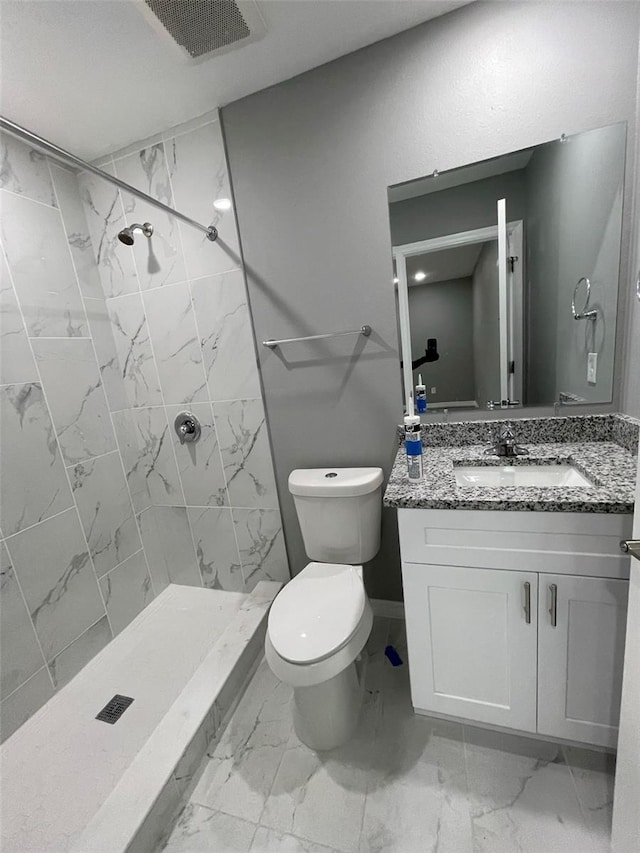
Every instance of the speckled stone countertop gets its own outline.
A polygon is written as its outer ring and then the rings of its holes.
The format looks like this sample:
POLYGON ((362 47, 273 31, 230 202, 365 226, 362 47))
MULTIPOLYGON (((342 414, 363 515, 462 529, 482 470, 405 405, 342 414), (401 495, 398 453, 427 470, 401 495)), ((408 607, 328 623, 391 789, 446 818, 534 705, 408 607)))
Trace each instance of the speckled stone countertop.
MULTIPOLYGON (((530 453, 514 460, 484 454, 487 443, 469 444, 471 434, 466 434, 463 446, 429 446, 426 436, 423 454, 424 478, 419 484, 408 482, 405 450, 400 446, 384 495, 384 506, 391 507, 442 509, 536 511, 603 513, 633 513, 637 459, 629 450, 612 440, 594 440, 571 443, 564 434, 561 441, 535 444, 519 441, 530 453), (579 487, 466 487, 456 484, 453 467, 473 465, 526 465, 571 464, 593 484, 593 488, 579 487)), ((519 422, 513 420, 517 438, 519 422)))

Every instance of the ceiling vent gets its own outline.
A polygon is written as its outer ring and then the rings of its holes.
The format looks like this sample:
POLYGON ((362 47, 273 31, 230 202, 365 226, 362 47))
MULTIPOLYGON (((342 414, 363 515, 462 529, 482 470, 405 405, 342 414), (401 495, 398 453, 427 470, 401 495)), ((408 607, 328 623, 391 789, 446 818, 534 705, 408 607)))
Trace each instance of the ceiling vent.
POLYGON ((189 0, 144 0, 140 7, 154 27, 170 37, 185 58, 193 64, 258 40, 266 33, 265 23, 254 0, 189 0))

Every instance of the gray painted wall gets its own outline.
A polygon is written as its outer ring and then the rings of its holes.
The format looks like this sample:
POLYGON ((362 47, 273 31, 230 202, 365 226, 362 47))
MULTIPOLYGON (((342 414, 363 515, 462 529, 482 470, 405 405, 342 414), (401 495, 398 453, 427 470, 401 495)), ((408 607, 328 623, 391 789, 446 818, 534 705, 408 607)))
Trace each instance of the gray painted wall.
POLYGON ((505 197, 508 201, 508 221, 524 219, 526 214, 524 170, 518 170, 460 186, 390 204, 389 211, 392 242, 394 246, 460 232, 497 225, 497 200, 505 197))
POLYGON ((484 408, 488 400, 500 400, 499 290, 497 261, 498 257, 498 244, 495 240, 484 245, 475 267, 472 279, 473 323, 473 359, 475 367, 476 397, 480 407, 484 408))
MULTIPOLYGON (((630 122, 630 140, 634 145, 639 11, 638 3, 497 3, 474 4, 223 108, 223 117, 257 341, 273 336, 292 336, 372 324, 371 340, 343 338, 321 344, 291 345, 279 352, 258 348, 291 570, 300 571, 306 560, 291 499, 286 488, 288 473, 296 466, 381 464, 387 473, 395 452, 395 427, 401 416, 401 391, 389 237, 388 186, 557 138, 561 132, 574 133, 622 120, 630 122), (584 62, 587 56, 598 56, 598 62, 584 62)), ((367 572, 367 587, 373 597, 400 598, 401 586, 393 513, 386 513, 382 552, 367 572)))
MULTIPOLYGON (((527 401, 535 404, 557 399, 559 392, 570 392, 592 402, 611 401, 614 359, 625 140, 623 125, 615 125, 573 138, 566 143, 558 142, 536 149, 526 170, 528 220, 526 232, 529 348, 527 401), (592 284, 590 307, 598 309, 600 315, 595 323, 573 320, 571 302, 575 285, 582 276, 588 277, 592 284), (587 384, 587 352, 598 353, 597 383, 587 384)), ((581 305, 586 291, 582 285, 576 305, 581 305)))
POLYGON ((427 338, 437 337, 440 360, 425 364, 414 372, 414 386, 420 373, 427 388, 427 399, 432 402, 475 399, 475 386, 473 366, 473 350, 472 285, 470 277, 410 286, 408 290, 413 361, 424 355, 427 338), (437 392, 433 395, 430 390, 433 385, 437 392))

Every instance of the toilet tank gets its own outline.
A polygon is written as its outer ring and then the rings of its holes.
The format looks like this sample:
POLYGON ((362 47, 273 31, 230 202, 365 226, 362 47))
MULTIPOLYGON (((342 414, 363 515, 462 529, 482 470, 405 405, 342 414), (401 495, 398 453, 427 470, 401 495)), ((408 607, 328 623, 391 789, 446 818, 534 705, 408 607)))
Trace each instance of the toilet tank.
POLYGON ((293 496, 307 555, 311 560, 329 563, 361 564, 373 558, 379 549, 380 538, 383 474, 381 468, 324 468, 320 469, 298 469, 291 472, 288 483, 290 492, 293 496))

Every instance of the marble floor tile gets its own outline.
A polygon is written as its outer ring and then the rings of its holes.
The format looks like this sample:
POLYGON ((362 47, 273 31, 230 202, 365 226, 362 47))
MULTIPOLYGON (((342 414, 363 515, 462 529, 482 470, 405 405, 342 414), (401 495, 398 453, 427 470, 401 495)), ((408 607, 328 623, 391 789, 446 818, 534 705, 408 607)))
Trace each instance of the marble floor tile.
POLYGON ((594 832, 606 840, 610 838, 613 802, 616 755, 571 747, 564 747, 563 752, 573 778, 579 800, 589 824, 594 832))
POLYGON ((251 682, 242 700, 216 745, 192 796, 192 802, 257 823, 262 813, 291 732, 291 719, 289 709, 291 689, 277 680, 263 661, 251 682))
POLYGON ((249 853, 256 826, 250 822, 191 803, 183 812, 164 849, 168 853, 249 853))
POLYGON ((193 842, 194 847, 166 847, 176 851, 237 850, 218 841, 215 826, 221 813, 258 825, 249 848, 250 853, 566 853, 608 853, 608 831, 605 818, 612 782, 612 759, 586 750, 565 750, 568 765, 559 746, 523 737, 501 734, 413 714, 406 662, 395 668, 383 653, 388 642, 404 655, 404 628, 401 620, 376 618, 369 642, 365 698, 357 732, 345 746, 327 753, 316 753, 301 744, 292 728, 291 689, 279 684, 263 661, 212 752, 182 820, 182 829, 175 830, 170 843, 193 842), (208 836, 206 825, 215 827, 208 836))
POLYGON ((600 839, 591 833, 584 819, 568 768, 557 745, 476 729, 465 727, 467 773, 474 847, 475 853, 548 853, 552 851, 575 850, 581 853, 604 852, 600 839))
POLYGON ((258 827, 249 853, 337 853, 330 848, 291 835, 279 833, 264 827, 258 827))

